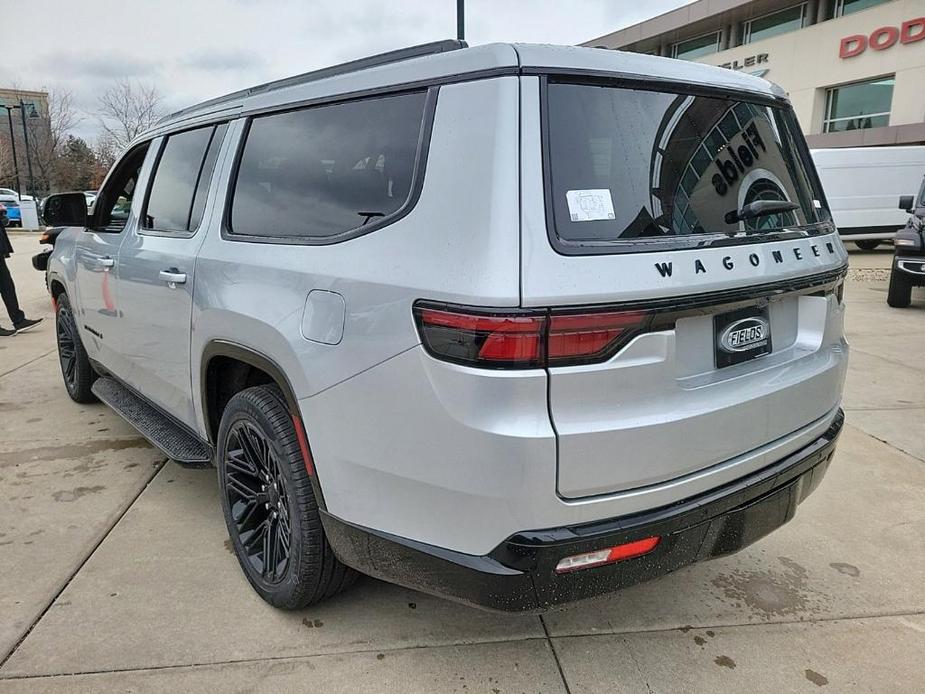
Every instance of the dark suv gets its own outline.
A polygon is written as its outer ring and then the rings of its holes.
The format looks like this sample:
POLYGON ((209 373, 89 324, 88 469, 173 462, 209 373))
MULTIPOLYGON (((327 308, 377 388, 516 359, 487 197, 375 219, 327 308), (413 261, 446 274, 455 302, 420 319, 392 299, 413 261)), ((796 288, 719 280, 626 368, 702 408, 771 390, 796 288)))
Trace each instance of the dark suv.
POLYGON ((906 226, 898 232, 894 240, 895 252, 890 279, 887 301, 890 307, 903 308, 910 305, 912 286, 925 286, 925 178, 916 196, 909 195, 901 196, 899 207, 911 214, 906 226))

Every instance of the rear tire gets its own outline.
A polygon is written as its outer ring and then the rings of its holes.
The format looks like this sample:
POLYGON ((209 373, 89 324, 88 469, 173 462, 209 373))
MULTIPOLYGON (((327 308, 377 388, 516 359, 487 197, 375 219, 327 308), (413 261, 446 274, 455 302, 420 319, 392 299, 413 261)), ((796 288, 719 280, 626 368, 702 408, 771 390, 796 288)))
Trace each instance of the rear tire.
POLYGON ((67 294, 61 293, 56 300, 56 335, 59 361, 66 390, 73 401, 83 404, 96 402, 97 398, 90 389, 98 376, 90 363, 86 352, 82 344, 67 294))
POLYGON ((217 457, 222 509, 236 556, 250 584, 265 601, 278 608, 295 610, 331 597, 350 586, 358 574, 338 560, 325 537, 317 501, 297 439, 293 421, 281 392, 274 386, 256 386, 236 393, 227 404, 219 427, 217 457))
POLYGON ((858 240, 860 241, 855 241, 855 243, 859 249, 866 251, 873 251, 880 245, 881 241, 877 240, 858 240))
POLYGON ((894 267, 891 272, 888 290, 887 302, 890 307, 897 308, 904 308, 909 306, 911 302, 912 282, 894 267))

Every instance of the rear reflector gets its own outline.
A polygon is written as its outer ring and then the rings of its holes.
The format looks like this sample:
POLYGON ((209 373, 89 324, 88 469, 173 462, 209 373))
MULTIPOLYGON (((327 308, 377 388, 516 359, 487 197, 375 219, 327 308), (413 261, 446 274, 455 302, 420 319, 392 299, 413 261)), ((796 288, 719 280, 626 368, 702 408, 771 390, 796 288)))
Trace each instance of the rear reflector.
POLYGON ((623 560, 641 556, 654 550, 660 542, 660 537, 655 536, 597 551, 567 557, 558 562, 555 571, 560 574, 610 564, 623 560))
POLYGON ((650 314, 643 311, 606 311, 571 313, 536 310, 491 311, 487 309, 437 305, 422 302, 414 306, 414 313, 423 345, 431 355, 444 360, 468 365, 498 368, 536 368, 593 363, 607 360, 648 324, 650 314))

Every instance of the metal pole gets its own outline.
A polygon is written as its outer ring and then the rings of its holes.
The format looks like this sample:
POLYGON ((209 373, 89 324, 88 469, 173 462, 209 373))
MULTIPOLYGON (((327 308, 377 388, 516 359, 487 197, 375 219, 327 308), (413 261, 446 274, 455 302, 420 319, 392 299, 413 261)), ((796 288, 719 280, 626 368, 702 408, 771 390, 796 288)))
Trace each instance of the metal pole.
POLYGON ((29 195, 35 196, 34 180, 29 147, 29 143, 25 113, 25 103, 20 99, 19 104, 24 135, 24 144, 26 151, 26 155, 29 180, 29 195))
POLYGON ((15 145, 15 134, 14 134, 12 117, 11 113, 12 109, 7 106, 3 106, 7 111, 11 143, 11 148, 14 171, 16 182, 17 193, 21 202, 22 199, 21 184, 18 167, 17 157, 15 145))
POLYGON ((465 13, 464 4, 465 0, 457 0, 457 39, 461 41, 465 41, 465 13))

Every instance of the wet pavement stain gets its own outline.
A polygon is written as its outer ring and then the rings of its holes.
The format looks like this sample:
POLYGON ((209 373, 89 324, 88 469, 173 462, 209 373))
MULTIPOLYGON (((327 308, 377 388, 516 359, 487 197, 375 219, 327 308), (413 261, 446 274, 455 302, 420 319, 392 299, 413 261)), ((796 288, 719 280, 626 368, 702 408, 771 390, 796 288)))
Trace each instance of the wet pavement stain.
POLYGON ((233 543, 231 539, 229 538, 224 541, 223 544, 225 548, 229 553, 233 554, 235 553, 233 543))
POLYGON ((724 655, 720 655, 714 659, 714 663, 719 666, 728 668, 733 669, 737 666, 734 660, 728 656, 724 655))
POLYGON ((844 575, 856 578, 860 576, 860 571, 858 567, 845 563, 836 562, 828 564, 829 566, 844 575))
POLYGON ((793 615, 827 603, 828 597, 814 591, 808 587, 808 573, 805 568, 787 557, 778 557, 779 562, 784 566, 784 571, 776 571, 772 569, 748 571, 742 570, 719 575, 712 580, 712 584, 721 590, 726 598, 736 606, 743 604, 763 617, 793 615))
POLYGON ((827 678, 821 674, 810 669, 805 670, 805 675, 806 679, 820 687, 828 684, 829 682, 827 678))
POLYGON ((694 636, 694 641, 697 645, 702 646, 706 643, 706 639, 700 636, 694 636))
POLYGON ((117 451, 135 448, 145 448, 150 445, 142 438, 135 438, 131 439, 121 439, 89 441, 83 443, 54 446, 47 446, 4 453, 0 468, 11 467, 30 462, 63 459, 69 460, 82 458, 93 454, 111 451, 117 451))
POLYGON ((95 485, 89 487, 81 486, 71 490, 61 490, 53 493, 52 496, 56 502, 72 502, 88 494, 97 493, 107 488, 101 485, 95 485))
POLYGON ((323 621, 319 620, 312 620, 308 618, 304 618, 301 623, 308 628, 319 628, 324 626, 323 621))

